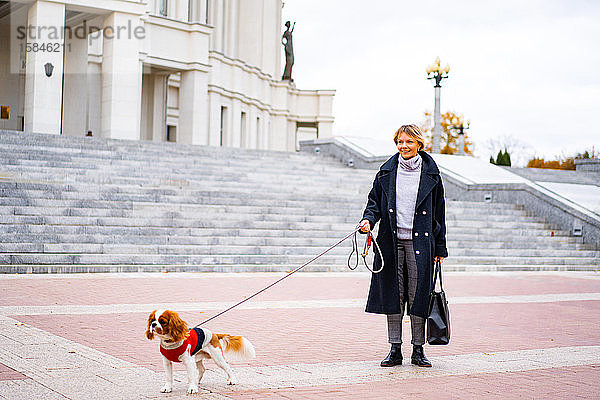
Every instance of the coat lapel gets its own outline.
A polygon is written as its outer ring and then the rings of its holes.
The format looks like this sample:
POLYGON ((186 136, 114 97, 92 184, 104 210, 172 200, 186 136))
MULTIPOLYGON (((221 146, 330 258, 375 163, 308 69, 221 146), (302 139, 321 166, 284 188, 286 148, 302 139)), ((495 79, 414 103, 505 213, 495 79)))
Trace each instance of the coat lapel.
POLYGON ((387 209, 395 209, 396 191, 396 175, 398 163, 398 159, 399 153, 390 158, 381 168, 384 173, 381 177, 381 183, 386 197, 387 203, 387 209))
POLYGON ((439 171, 433 162, 433 161, 429 155, 423 152, 418 152, 421 154, 423 161, 418 192, 417 197, 416 205, 415 209, 417 209, 421 203, 429 194, 433 189, 438 182, 439 176, 439 171))
POLYGON ((433 189, 437 183, 437 179, 429 174, 422 171, 420 181, 417 197, 416 205, 415 209, 417 209, 421 203, 429 194, 433 189))

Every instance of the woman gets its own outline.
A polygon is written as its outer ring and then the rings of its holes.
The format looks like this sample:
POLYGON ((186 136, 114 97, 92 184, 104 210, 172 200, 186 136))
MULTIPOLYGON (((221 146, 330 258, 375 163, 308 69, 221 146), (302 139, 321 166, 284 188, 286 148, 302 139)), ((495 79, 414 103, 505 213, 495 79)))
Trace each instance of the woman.
MULTIPOLYGON (((384 368, 402 364, 401 344, 402 340, 402 320, 406 304, 411 323, 413 349, 410 363, 423 367, 432 367, 422 349, 425 342, 425 323, 427 315, 429 296, 432 289, 434 258, 441 261, 447 256, 446 239, 444 190, 438 168, 432 157, 423 151, 424 139, 421 130, 415 125, 402 125, 393 137, 399 151, 382 165, 374 180, 360 226, 362 232, 369 232, 380 221, 377 239, 385 267, 380 274, 373 274, 366 308, 366 312, 387 314, 388 336, 391 347, 390 354, 380 363, 384 368)), ((380 258, 376 255, 374 268, 380 268, 380 258)))

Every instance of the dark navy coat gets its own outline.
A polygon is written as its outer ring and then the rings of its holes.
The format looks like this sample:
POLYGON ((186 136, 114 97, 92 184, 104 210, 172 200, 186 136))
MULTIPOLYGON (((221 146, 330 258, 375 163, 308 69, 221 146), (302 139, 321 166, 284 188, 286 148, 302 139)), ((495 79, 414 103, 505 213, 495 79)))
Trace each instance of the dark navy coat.
MULTIPOLYGON (((422 161, 422 165, 413 225, 413 244, 417 265, 418 277, 416 295, 408 314, 427 317, 429 297, 432 288, 433 278, 434 256, 447 257, 446 238, 444 189, 438 167, 432 157, 423 151, 419 151, 422 161)), ((371 230, 378 221, 379 228, 376 240, 381 249, 385 267, 381 273, 372 275, 366 310, 371 313, 396 314, 400 312, 400 297, 397 270, 396 200, 396 178, 399 152, 384 163, 376 175, 363 216, 370 222, 371 230)), ((374 268, 379 269, 381 264, 379 256, 375 254, 374 268)))

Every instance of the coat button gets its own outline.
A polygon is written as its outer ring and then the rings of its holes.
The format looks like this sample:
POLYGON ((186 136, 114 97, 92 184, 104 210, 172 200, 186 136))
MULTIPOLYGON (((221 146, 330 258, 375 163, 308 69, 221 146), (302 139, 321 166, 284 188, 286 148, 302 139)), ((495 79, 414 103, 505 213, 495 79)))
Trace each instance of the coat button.
POLYGON ((391 213, 395 212, 394 211, 394 210, 390 208, 389 211, 391 213))
POLYGON ((416 232, 415 231, 414 236, 418 236, 418 232, 416 232))
POLYGON ((428 232, 425 232, 425 236, 428 236, 428 232))
POLYGON ((420 253, 418 250, 414 252, 417 254, 418 256, 420 253))
POLYGON ((425 209, 424 211, 423 209, 422 214, 425 215, 426 213, 425 209))

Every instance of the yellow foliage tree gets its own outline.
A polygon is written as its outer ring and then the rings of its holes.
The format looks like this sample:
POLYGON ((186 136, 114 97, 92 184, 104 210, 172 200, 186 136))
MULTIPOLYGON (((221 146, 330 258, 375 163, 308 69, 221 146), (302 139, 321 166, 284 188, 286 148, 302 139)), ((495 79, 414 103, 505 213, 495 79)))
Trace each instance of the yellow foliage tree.
POLYGON ((575 165, 573 157, 567 157, 563 159, 553 160, 545 160, 542 158, 534 157, 528 161, 527 167, 530 168, 558 169, 565 170, 576 170, 575 165))
MULTIPOLYGON (((458 153, 458 142, 459 136, 458 129, 460 125, 455 122, 462 117, 453 112, 441 113, 441 126, 442 130, 441 135, 441 143, 442 147, 440 151, 443 154, 454 154, 458 153)), ((433 120, 433 113, 426 111, 424 114, 424 121, 420 126, 425 136, 426 141, 425 146, 426 151, 432 151, 433 120)), ((466 154, 473 155, 473 144, 468 135, 468 131, 464 129, 464 150, 466 154)))

